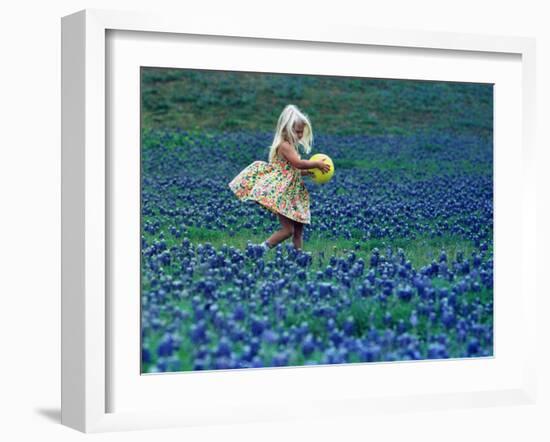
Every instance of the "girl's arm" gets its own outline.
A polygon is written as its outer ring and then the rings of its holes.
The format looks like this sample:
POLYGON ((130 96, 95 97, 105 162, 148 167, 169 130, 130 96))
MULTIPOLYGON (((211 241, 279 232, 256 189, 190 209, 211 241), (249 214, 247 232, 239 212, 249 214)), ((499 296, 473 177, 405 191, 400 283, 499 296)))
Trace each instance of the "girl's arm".
POLYGON ((283 142, 279 147, 279 152, 290 162, 292 166, 298 169, 308 169, 319 168, 320 170, 325 172, 329 170, 330 166, 323 161, 316 161, 304 160, 300 159, 297 153, 293 147, 287 142, 283 142))

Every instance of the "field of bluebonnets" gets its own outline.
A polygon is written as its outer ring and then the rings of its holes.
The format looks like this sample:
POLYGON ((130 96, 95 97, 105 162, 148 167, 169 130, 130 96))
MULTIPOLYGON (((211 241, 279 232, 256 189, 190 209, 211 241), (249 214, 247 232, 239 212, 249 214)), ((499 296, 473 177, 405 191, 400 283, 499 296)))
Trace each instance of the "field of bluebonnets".
POLYGON ((141 288, 142 372, 159 372, 491 356, 493 352, 493 213, 492 86, 478 84, 275 75, 142 68, 142 237, 141 288), (264 253, 257 245, 279 228, 274 215, 252 202, 239 202, 227 184, 247 164, 259 159, 265 160, 279 113, 287 103, 294 103, 310 116, 314 132, 314 153, 325 152, 334 160, 336 172, 332 181, 321 187, 305 178, 311 197, 312 224, 305 228, 303 251, 295 251, 290 240, 264 253))

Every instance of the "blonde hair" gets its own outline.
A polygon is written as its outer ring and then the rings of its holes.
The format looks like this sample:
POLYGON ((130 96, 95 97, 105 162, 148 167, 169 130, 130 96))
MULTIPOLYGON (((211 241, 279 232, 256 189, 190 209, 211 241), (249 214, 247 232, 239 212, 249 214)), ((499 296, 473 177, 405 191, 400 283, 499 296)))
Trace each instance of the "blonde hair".
POLYGON ((313 136, 311 124, 308 117, 303 113, 294 104, 288 104, 283 110, 279 117, 276 128, 274 138, 269 150, 269 161, 271 162, 274 158, 277 147, 284 141, 283 132, 287 134, 290 142, 295 146, 300 143, 303 147, 306 154, 311 153, 311 146, 313 143, 313 136), (298 139, 294 129, 296 123, 304 123, 304 130, 302 138, 298 139))

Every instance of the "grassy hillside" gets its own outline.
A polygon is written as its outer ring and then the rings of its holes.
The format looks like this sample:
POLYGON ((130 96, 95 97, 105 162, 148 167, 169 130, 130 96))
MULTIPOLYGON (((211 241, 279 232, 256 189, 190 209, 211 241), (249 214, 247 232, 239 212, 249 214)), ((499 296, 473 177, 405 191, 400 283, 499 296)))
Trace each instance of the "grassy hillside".
POLYGON ((284 106, 290 103, 297 104, 310 118, 314 131, 326 134, 408 134, 427 129, 492 137, 492 85, 482 84, 404 80, 370 79, 364 78, 190 70, 186 69, 142 68, 142 124, 144 128, 177 128, 185 130, 246 131, 272 131, 284 106))

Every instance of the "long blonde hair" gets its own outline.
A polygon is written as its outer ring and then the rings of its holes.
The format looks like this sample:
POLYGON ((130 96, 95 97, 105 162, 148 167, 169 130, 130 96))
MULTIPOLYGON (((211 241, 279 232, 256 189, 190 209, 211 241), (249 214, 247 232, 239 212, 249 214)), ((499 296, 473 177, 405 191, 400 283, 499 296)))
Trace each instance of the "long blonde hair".
POLYGON ((274 138, 269 150, 269 161, 271 162, 274 158, 277 147, 284 141, 283 132, 287 134, 290 142, 295 146, 301 144, 306 154, 310 154, 313 141, 313 136, 311 124, 308 117, 303 113, 294 104, 288 104, 283 110, 279 117, 276 128, 274 138), (304 130, 302 138, 298 139, 294 129, 296 123, 304 123, 304 130))

